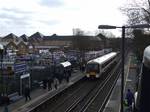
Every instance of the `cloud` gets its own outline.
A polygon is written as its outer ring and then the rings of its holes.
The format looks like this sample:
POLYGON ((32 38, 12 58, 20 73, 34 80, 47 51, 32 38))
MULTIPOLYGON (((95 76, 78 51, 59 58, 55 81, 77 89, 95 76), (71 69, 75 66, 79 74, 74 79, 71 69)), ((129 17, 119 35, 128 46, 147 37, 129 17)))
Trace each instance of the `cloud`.
POLYGON ((15 26, 22 26, 23 27, 29 25, 28 21, 32 20, 31 19, 30 17, 32 14, 28 12, 23 12, 25 11, 14 9, 16 8, 10 9, 6 8, 2 8, 0 11, 0 23, 2 23, 2 22, 6 24, 7 26, 11 26, 15 28, 17 27, 15 26))
POLYGON ((51 25, 51 26, 59 24, 59 21, 53 20, 39 20, 40 23, 47 25, 51 25))
POLYGON ((75 28, 80 28, 83 30, 92 31, 96 29, 97 31, 97 26, 100 24, 121 25, 123 24, 121 16, 122 17, 117 9, 116 9, 122 0, 114 0, 110 5, 110 0, 103 0, 105 1, 97 0, 0 0, 0 30, 0 34, 5 34, 3 35, 13 32, 20 35, 26 33, 27 35, 31 35, 32 34, 36 31, 43 32, 46 34, 50 34, 57 33, 58 35, 65 34, 72 34, 72 29, 75 28))
POLYGON ((18 8, 1 8, 1 11, 5 12, 9 12, 10 14, 10 12, 20 14, 30 14, 28 13, 32 14, 34 12, 29 11, 25 11, 21 10, 18 8))
POLYGON ((39 3, 42 5, 49 7, 59 7, 64 5, 64 1, 63 3, 62 0, 41 0, 39 3))
MULTIPOLYGON (((15 35, 20 35, 25 33, 29 35, 33 34, 36 31, 43 31, 47 32, 50 28, 48 27, 55 25, 59 23, 60 22, 56 19, 55 19, 48 14, 52 12, 51 10, 50 12, 48 8, 45 8, 37 4, 36 5, 37 8, 31 8, 30 10, 28 9, 17 7, 4 7, 6 6, 0 7, 0 30, 1 28, 0 34, 5 35, 12 32, 13 33, 17 34, 15 35)), ((25 5, 24 7, 26 7, 25 5)))

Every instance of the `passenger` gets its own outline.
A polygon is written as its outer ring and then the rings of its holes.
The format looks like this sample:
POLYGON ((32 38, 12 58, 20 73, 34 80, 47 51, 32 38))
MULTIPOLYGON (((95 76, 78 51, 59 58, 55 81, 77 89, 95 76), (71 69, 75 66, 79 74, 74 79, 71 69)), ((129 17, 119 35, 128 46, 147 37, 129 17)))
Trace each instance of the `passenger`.
POLYGON ((57 77, 57 78, 59 82, 60 85, 62 82, 63 78, 62 74, 58 74, 57 77))
POLYGON ((71 70, 72 72, 71 68, 69 71, 68 69, 68 74, 70 78, 71 76, 71 70))
POLYGON ((54 86, 56 90, 58 87, 58 80, 55 76, 54 81, 54 86))
POLYGON ((48 81, 48 91, 52 90, 52 88, 53 78, 49 78, 48 81))
POLYGON ((80 62, 79 67, 80 65, 80 71, 82 71, 82 64, 80 62))
POLYGON ((68 71, 65 71, 64 74, 67 84, 69 81, 69 75, 68 71))
POLYGON ((82 72, 86 71, 85 70, 85 64, 83 64, 82 67, 82 72))
POLYGON ((47 80, 45 78, 43 81, 43 89, 46 89, 47 87, 47 80))
POLYGON ((126 95, 127 105, 129 110, 132 110, 132 104, 134 101, 134 96, 132 92, 131 92, 129 88, 126 95))
POLYGON ((3 98, 0 92, 0 105, 4 104, 3 103, 3 98))
POLYGON ((25 97, 25 101, 29 100, 27 99, 31 100, 30 93, 30 88, 27 86, 26 85, 24 92, 25 97))
POLYGON ((5 105, 9 105, 10 104, 10 100, 8 96, 6 94, 3 98, 4 102, 5 105))
POLYGON ((61 84, 63 77, 62 78, 62 73, 60 72, 62 72, 59 67, 56 67, 54 75, 56 79, 57 78, 59 82, 59 84, 61 84))

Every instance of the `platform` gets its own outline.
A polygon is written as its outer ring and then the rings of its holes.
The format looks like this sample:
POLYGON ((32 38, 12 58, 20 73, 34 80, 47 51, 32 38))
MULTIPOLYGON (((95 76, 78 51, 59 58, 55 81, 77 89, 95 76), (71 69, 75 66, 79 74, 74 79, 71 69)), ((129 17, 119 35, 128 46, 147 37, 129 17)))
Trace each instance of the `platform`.
MULTIPOLYGON (((9 106, 8 104, 8 108, 9 112, 27 112, 25 111, 29 110, 36 105, 38 101, 39 103, 43 100, 48 97, 52 97, 62 91, 66 88, 67 88, 79 80, 85 76, 82 72, 78 71, 75 73, 73 73, 70 79, 70 82, 68 83, 65 81, 62 82, 62 84, 58 85, 58 89, 55 89, 52 85, 52 89, 51 91, 45 90, 44 90, 41 88, 35 90, 31 92, 31 96, 32 100, 25 102, 25 98, 23 98, 16 102, 12 103, 9 106), (32 107, 31 106, 32 104, 32 107)), ((4 108, 5 107, 0 107, 0 112, 3 112, 4 108)))
MULTIPOLYGON (((124 99, 127 92, 127 89, 129 89, 134 93, 136 89, 136 79, 137 77, 136 66, 133 67, 133 63, 134 64, 132 60, 133 60, 133 55, 129 54, 127 58, 127 60, 125 64, 125 70, 124 68, 125 74, 125 78, 124 93, 124 99)), ((110 97, 110 98, 107 103, 105 107, 104 112, 120 112, 121 104, 121 77, 120 75, 119 79, 118 79, 113 91, 110 97)), ((125 110, 125 107, 124 108, 125 110)))

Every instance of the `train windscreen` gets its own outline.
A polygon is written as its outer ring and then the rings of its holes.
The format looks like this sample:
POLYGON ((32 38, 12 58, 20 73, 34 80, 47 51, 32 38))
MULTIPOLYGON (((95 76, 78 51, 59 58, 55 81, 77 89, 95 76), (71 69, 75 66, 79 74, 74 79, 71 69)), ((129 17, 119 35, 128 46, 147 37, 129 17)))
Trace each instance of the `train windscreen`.
POLYGON ((99 65, 97 64, 87 64, 86 69, 87 72, 95 71, 98 72, 99 70, 99 65))

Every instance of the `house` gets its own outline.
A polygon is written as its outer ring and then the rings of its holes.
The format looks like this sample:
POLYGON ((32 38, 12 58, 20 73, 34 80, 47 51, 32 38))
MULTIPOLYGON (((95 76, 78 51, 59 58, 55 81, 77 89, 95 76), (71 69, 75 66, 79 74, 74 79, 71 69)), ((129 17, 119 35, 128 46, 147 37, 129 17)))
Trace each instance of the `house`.
POLYGON ((43 39, 44 35, 39 32, 37 32, 35 33, 28 38, 28 41, 31 42, 41 42, 43 39))
POLYGON ((17 42, 18 40, 18 36, 14 35, 16 34, 11 33, 1 39, 2 42, 9 42, 13 41, 17 42))
POLYGON ((5 45, 6 49, 9 50, 15 50, 13 51, 17 50, 17 47, 16 42, 12 41, 11 41, 6 44, 8 45, 5 45))
POLYGON ((9 49, 13 49, 17 50, 18 54, 18 55, 22 55, 30 53, 34 53, 39 52, 39 50, 47 49, 50 50, 58 50, 56 49, 63 50, 69 49, 72 50, 74 49, 79 50, 98 50, 103 48, 104 46, 103 41, 104 40, 99 37, 103 35, 97 36, 93 36, 75 35, 60 36, 56 34, 54 34, 50 36, 45 36, 39 32, 37 32, 35 33, 29 37, 28 38, 25 34, 18 37, 12 33, 2 38, 2 42, 8 42, 8 45, 6 47, 9 49))
POLYGON ((25 42, 21 41, 16 43, 18 52, 17 51, 17 55, 25 55, 29 53, 29 49, 28 42, 25 42))
POLYGON ((28 42, 28 36, 24 34, 19 37, 22 41, 27 42, 28 42))

